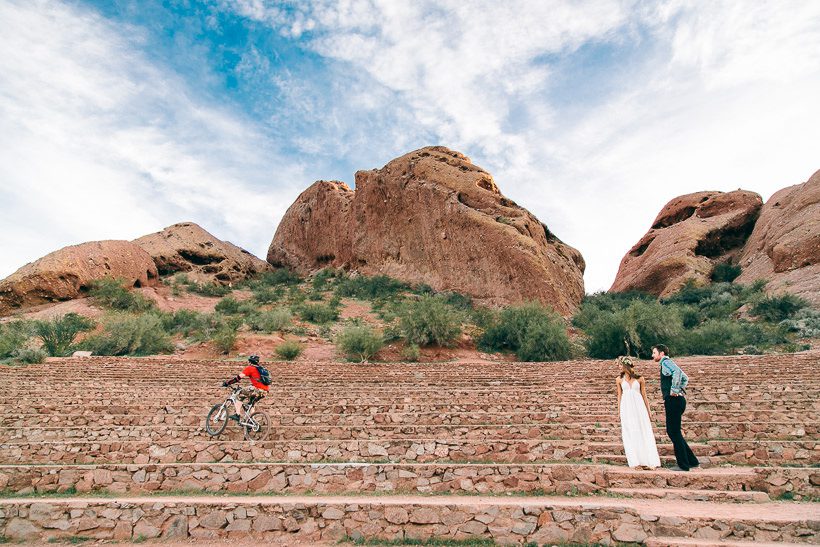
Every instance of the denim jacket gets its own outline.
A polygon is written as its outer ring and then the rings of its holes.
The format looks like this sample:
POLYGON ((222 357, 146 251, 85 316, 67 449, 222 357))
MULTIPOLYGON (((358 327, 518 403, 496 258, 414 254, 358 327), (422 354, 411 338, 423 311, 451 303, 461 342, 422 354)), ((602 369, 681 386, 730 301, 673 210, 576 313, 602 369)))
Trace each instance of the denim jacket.
POLYGON ((688 377, 676 363, 671 358, 664 356, 660 362, 662 376, 672 376, 671 389, 671 393, 678 395, 685 394, 685 389, 689 381, 688 377))

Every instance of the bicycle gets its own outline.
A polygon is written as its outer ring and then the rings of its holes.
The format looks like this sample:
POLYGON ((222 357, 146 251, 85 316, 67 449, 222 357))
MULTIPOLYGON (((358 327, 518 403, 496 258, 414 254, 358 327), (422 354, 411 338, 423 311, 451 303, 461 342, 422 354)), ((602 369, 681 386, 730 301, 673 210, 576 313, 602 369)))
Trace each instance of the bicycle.
MULTIPOLYGON (((250 402, 241 404, 245 415, 240 415, 239 424, 244 430, 244 438, 249 441, 264 441, 270 433, 270 416, 264 412, 254 412, 254 406, 258 399, 251 398, 250 402)), ((205 421, 205 431, 212 436, 219 436, 226 427, 230 415, 235 412, 235 404, 242 388, 238 386, 228 386, 233 392, 220 404, 216 404, 210 409, 205 421)))

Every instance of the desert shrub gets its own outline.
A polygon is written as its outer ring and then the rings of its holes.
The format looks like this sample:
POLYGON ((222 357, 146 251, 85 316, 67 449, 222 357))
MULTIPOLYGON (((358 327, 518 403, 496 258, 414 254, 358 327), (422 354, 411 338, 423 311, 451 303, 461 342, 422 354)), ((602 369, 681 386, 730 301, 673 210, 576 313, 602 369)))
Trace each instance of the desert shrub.
POLYGON ((739 265, 735 265, 725 262, 715 265, 710 276, 710 277, 713 282, 733 282, 741 273, 741 268, 739 265))
POLYGON ((339 279, 334 292, 341 297, 350 297, 364 299, 389 298, 410 289, 408 285, 398 280, 385 275, 371 276, 360 275, 355 277, 347 277, 339 279))
POLYGON ((181 309, 171 313, 165 313, 160 315, 163 328, 170 334, 182 334, 187 337, 195 331, 204 329, 205 323, 205 319, 203 314, 194 310, 185 309, 181 309))
POLYGON ((820 310, 816 310, 811 308, 804 308, 796 312, 792 319, 781 321, 780 325, 783 329, 793 333, 800 338, 816 338, 820 337, 820 310))
POLYGON ((0 359, 5 358, 12 357, 16 351, 24 347, 28 339, 33 333, 33 327, 31 323, 26 321, 17 320, 0 325, 0 359))
POLYGON ((638 291, 631 291, 627 292, 619 293, 598 292, 591 295, 586 295, 582 301, 581 306, 572 319, 572 323, 575 327, 585 330, 595 323, 601 315, 607 312, 612 312, 624 309, 629 306, 632 302, 637 300, 644 301, 656 301, 655 297, 646 293, 638 291))
POLYGON ((248 324, 251 330, 269 333, 281 330, 291 323, 292 316, 290 311, 285 308, 276 308, 269 311, 262 311, 251 315, 248 319, 248 324))
POLYGON ((736 321, 725 319, 711 319, 694 329, 685 332, 680 339, 678 354, 685 355, 721 355, 731 353, 734 349, 748 345, 741 325, 736 321))
POLYGON ((79 348, 89 350, 98 355, 133 355, 137 356, 169 353, 174 349, 171 339, 163 327, 161 318, 157 314, 148 313, 140 315, 119 314, 108 317, 104 322, 104 333, 90 336, 78 344, 79 348))
POLYGON ((336 336, 335 343, 339 351, 348 359, 362 361, 369 359, 379 351, 383 345, 383 340, 380 334, 368 325, 350 325, 346 327, 336 336))
POLYGON ((338 319, 340 310, 336 307, 328 304, 321 304, 305 303, 296 307, 296 312, 302 320, 318 324, 332 322, 338 319))
POLYGON ((62 316, 55 317, 48 320, 36 320, 33 324, 35 334, 42 342, 44 350, 51 356, 64 356, 68 354, 71 345, 80 333, 92 330, 96 325, 93 320, 74 313, 69 313, 62 316))
POLYGON ((33 348, 23 347, 14 351, 12 357, 18 362, 28 364, 38 364, 44 362, 47 355, 41 348, 33 348))
POLYGON ((140 294, 129 290, 125 285, 127 284, 122 278, 103 278, 93 282, 91 287, 90 294, 98 304, 106 308, 120 311, 143 312, 155 308, 154 302, 140 294))
POLYGON ((445 303, 456 309, 463 310, 470 310, 473 305, 472 299, 470 296, 451 291, 447 291, 439 294, 445 303))
POLYGON ((415 344, 408 344, 403 348, 402 353, 402 358, 410 362, 417 362, 420 358, 421 354, 419 346, 415 344))
POLYGON ((303 346, 295 341, 286 341, 276 347, 274 351, 279 358, 289 361, 296 359, 303 351, 303 346))
POLYGON ((223 298, 216 304, 215 309, 216 312, 228 315, 252 314, 256 312, 256 308, 251 302, 243 301, 239 301, 230 296, 223 298))
POLYGON ((284 289, 281 287, 259 286, 252 289, 253 297, 254 301, 260 304, 267 304, 280 301, 284 295, 284 289))
POLYGON ((448 305, 439 297, 425 296, 416 301, 406 303, 400 313, 400 325, 405 338, 409 343, 421 346, 435 345, 444 346, 452 344, 461 334, 461 314, 448 305))
POLYGON ((485 331, 479 341, 479 347, 491 351, 513 351, 520 361, 552 361, 569 359, 572 353, 572 349, 563 320, 553 311, 537 303, 530 303, 521 306, 511 307, 502 311, 494 322, 485 331))
POLYGON ((311 280, 311 284, 314 290, 323 290, 327 288, 331 280, 339 276, 340 272, 331 268, 325 268, 316 273, 311 280))
POLYGON ((227 322, 217 329, 211 339, 215 347, 224 354, 229 353, 235 346, 238 335, 238 326, 227 322))
POLYGON ((651 346, 658 343, 665 343, 671 347, 683 330, 680 314, 677 307, 664 305, 656 301, 634 300, 627 308, 611 312, 601 311, 590 326, 585 329, 587 336, 586 345, 588 353, 591 357, 605 359, 614 358, 627 352, 645 358, 651 356, 651 346))
POLYGON ((774 323, 789 319, 802 309, 808 307, 808 302, 800 297, 787 293, 781 295, 765 297, 761 299, 753 305, 750 311, 751 314, 769 322, 774 323))
POLYGON ((285 268, 278 268, 271 271, 264 272, 256 279, 250 282, 251 287, 284 285, 289 286, 298 285, 303 280, 299 275, 285 268))
POLYGON ((233 290, 229 287, 218 283, 208 282, 200 283, 194 282, 187 285, 190 292, 203 296, 212 297, 222 297, 227 295, 233 290))
POLYGON ((423 283, 414 286, 412 290, 415 294, 422 295, 434 295, 435 291, 429 284, 423 283))

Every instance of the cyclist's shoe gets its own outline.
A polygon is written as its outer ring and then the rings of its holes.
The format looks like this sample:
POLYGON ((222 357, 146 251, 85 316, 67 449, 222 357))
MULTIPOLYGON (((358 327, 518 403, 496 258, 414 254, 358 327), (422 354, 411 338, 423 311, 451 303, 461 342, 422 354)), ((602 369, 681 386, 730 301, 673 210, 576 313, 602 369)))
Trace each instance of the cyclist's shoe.
POLYGON ((240 421, 239 416, 238 414, 233 414, 228 416, 228 419, 234 420, 238 422, 240 421))

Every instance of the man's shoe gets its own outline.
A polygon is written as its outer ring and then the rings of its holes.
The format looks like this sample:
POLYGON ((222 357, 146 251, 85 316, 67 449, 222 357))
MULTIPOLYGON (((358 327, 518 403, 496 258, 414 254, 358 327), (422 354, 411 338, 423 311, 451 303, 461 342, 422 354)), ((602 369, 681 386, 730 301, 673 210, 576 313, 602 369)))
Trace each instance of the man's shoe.
POLYGON ((228 419, 233 420, 239 422, 239 415, 237 414, 233 414, 228 416, 228 419))
POLYGON ((689 469, 685 469, 680 467, 677 465, 670 467, 669 470, 674 471, 685 471, 683 472, 689 471, 689 469))
POLYGON ((696 468, 700 467, 700 463, 698 463, 700 462, 696 463, 690 466, 690 469, 695 468, 696 468))

